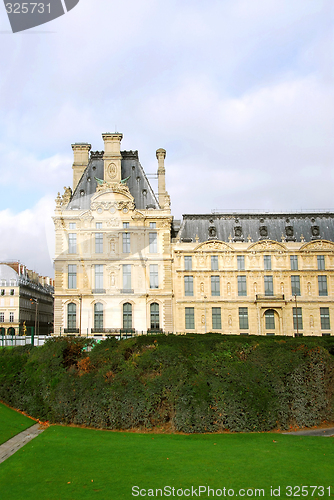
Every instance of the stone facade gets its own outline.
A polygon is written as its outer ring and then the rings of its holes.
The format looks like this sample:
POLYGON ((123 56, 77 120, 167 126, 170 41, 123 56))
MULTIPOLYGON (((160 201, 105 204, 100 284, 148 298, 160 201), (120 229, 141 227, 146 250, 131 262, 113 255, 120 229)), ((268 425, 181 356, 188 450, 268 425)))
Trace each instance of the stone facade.
POLYGON ((203 333, 212 331, 227 334, 294 335, 327 335, 332 334, 334 281, 334 213, 264 214, 220 214, 184 215, 181 225, 171 217, 170 198, 165 187, 165 150, 157 149, 158 171, 158 199, 154 194, 139 160, 137 151, 121 151, 122 134, 103 134, 104 151, 90 152, 91 146, 85 143, 74 144, 73 189, 66 187, 62 198, 58 192, 54 219, 56 234, 55 283, 55 333, 98 334, 117 334, 121 331, 134 332, 161 331, 178 333, 191 332, 203 333))

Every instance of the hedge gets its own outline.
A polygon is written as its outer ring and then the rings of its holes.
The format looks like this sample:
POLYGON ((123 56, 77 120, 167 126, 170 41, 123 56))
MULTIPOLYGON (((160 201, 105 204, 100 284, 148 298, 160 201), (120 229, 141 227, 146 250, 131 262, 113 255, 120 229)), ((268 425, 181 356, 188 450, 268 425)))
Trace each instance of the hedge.
POLYGON ((192 334, 183 336, 166 335, 146 336, 117 341, 112 338, 96 344, 92 340, 79 337, 50 338, 42 347, 26 346, 0 350, 0 400, 27 413, 35 418, 53 423, 75 424, 110 429, 160 429, 190 433, 232 431, 262 431, 319 425, 322 421, 334 421, 334 337, 314 338, 224 336, 215 334, 199 335, 192 334))

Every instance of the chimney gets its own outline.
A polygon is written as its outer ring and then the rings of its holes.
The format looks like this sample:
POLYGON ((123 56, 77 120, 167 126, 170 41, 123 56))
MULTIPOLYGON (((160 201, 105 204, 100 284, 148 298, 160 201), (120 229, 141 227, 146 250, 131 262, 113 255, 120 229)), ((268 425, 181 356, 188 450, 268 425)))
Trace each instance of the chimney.
POLYGON ((170 209, 170 198, 166 190, 165 183, 165 171, 164 160, 166 156, 166 150, 161 148, 156 151, 156 156, 158 160, 158 194, 159 204, 161 209, 170 209))
POLYGON ((74 156, 73 167, 72 165, 73 173, 73 193, 78 183, 83 173, 88 165, 89 159, 89 154, 91 147, 91 145, 87 143, 76 143, 72 144, 72 148, 74 156))
POLYGON ((120 150, 121 141, 124 136, 120 133, 107 133, 101 134, 104 142, 104 181, 109 182, 120 182, 122 177, 121 176, 121 160, 122 158, 120 150))

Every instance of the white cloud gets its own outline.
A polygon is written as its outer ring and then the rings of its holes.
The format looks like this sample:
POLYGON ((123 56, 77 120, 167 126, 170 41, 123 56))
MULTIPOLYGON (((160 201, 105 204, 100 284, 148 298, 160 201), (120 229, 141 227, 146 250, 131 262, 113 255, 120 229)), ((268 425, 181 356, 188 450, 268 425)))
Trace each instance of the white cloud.
POLYGON ((0 211, 1 229, 0 252, 0 261, 14 260, 18 260, 29 268, 36 271, 41 275, 53 276, 54 237, 53 223, 51 217, 54 211, 54 200, 50 197, 44 197, 31 209, 25 210, 16 214, 8 209, 0 211))

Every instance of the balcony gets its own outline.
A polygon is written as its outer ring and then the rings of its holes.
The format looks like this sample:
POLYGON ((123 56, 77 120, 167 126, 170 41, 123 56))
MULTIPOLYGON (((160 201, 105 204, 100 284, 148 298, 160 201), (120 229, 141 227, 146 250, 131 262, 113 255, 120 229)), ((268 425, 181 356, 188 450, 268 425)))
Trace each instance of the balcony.
POLYGON ((64 328, 64 335, 65 333, 68 334, 79 334, 79 329, 77 328, 64 328))
POLYGON ((134 294, 134 289, 120 289, 120 293, 125 294, 134 294))
POLYGON ((106 292, 106 290, 104 289, 92 289, 92 293, 95 294, 105 294, 106 292))

